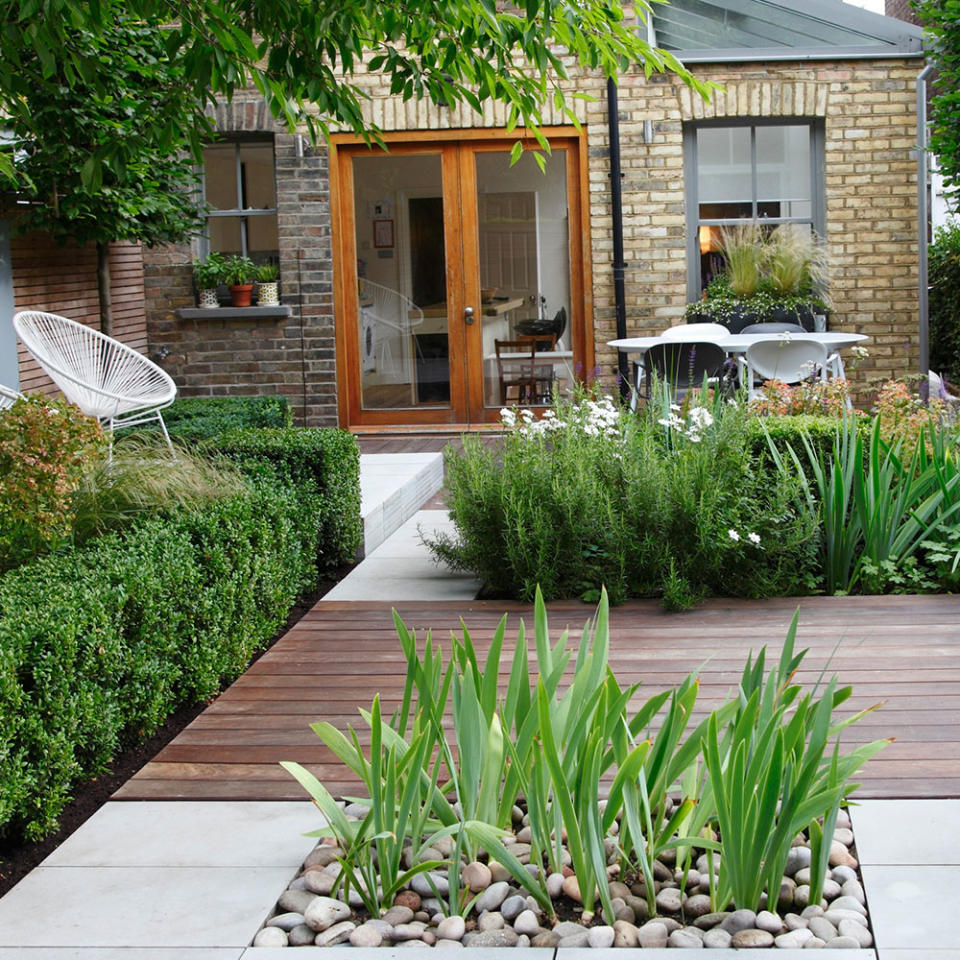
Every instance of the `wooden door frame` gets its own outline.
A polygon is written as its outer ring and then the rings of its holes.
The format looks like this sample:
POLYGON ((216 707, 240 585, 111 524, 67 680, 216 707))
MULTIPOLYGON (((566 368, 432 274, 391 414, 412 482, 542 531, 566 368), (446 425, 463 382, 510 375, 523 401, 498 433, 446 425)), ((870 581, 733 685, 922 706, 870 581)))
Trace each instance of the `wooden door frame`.
MULTIPOLYGON (((333 257, 333 284, 338 412, 340 425, 358 432, 400 430, 460 431, 481 428, 498 420, 498 410, 483 407, 482 358, 480 376, 466 370, 467 349, 482 357, 482 322, 449 324, 451 416, 456 412, 455 396, 466 395, 467 408, 462 412, 481 411, 477 420, 469 423, 437 418, 437 409, 362 410, 359 331, 341 319, 359 314, 358 293, 354 277, 356 257, 356 234, 353 168, 348 159, 368 148, 370 156, 381 150, 352 135, 338 134, 330 138, 329 153, 333 257)), ((462 255, 446 257, 449 317, 463 317, 465 304, 479 304, 478 270, 465 279, 465 262, 479 263, 479 255, 475 203, 465 204, 455 188, 476 193, 476 172, 473 152, 458 150, 462 142, 489 143, 491 150, 509 149, 518 133, 495 129, 399 131, 381 134, 393 154, 440 154, 443 167, 443 194, 457 197, 458 211, 444 205, 444 226, 448 248, 462 250, 462 255)), ((567 149, 568 244, 570 265, 571 343, 578 377, 588 379, 594 363, 592 268, 590 259, 588 158, 586 130, 567 126, 541 128, 551 142, 567 149)), ((539 149, 536 139, 524 139, 524 149, 539 149)))

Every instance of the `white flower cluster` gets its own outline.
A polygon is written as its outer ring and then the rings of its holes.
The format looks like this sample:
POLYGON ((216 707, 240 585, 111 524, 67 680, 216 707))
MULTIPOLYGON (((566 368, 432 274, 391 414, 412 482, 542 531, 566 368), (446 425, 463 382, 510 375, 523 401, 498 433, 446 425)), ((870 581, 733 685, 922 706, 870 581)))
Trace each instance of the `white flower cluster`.
MULTIPOLYGON (((761 541, 760 536, 754 532, 751 532, 746 535, 747 540, 755 545, 759 545, 761 541)), ((728 529, 728 534, 731 540, 738 543, 741 539, 741 535, 734 529, 728 529)))
POLYGON ((703 407, 694 407, 690 409, 685 420, 679 415, 681 408, 678 404, 671 404, 669 417, 659 419, 658 423, 674 431, 687 438, 690 442, 699 443, 702 438, 702 432, 714 423, 714 419, 710 411, 703 407))
POLYGON ((597 401, 588 399, 573 407, 566 417, 560 418, 553 409, 547 409, 539 420, 529 408, 501 408, 500 413, 501 420, 505 427, 512 429, 517 428, 519 433, 526 438, 541 436, 565 429, 577 429, 591 437, 620 438, 620 415, 611 395, 607 395, 597 401))

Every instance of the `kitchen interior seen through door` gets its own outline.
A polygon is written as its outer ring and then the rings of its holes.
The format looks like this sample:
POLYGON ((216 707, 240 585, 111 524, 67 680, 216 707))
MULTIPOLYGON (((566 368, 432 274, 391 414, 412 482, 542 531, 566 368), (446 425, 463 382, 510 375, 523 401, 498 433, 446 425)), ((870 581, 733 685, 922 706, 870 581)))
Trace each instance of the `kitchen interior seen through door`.
POLYGON ((389 144, 389 152, 355 145, 338 151, 340 204, 342 293, 338 315, 346 318, 341 342, 346 346, 347 401, 351 424, 466 424, 497 420, 500 407, 517 405, 544 406, 556 391, 570 388, 580 351, 577 332, 582 323, 582 270, 571 270, 571 250, 580 256, 576 141, 556 142, 543 171, 529 152, 511 166, 509 141, 468 141, 459 143, 389 144))

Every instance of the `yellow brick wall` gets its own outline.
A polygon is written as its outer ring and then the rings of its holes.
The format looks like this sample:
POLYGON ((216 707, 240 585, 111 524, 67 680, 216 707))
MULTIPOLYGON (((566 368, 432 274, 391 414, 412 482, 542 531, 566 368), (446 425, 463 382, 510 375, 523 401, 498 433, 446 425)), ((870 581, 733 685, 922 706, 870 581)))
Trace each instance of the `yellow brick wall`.
MULTIPOLYGON (((868 334, 870 355, 854 374, 862 397, 868 380, 914 372, 918 363, 915 80, 922 64, 916 60, 898 60, 697 65, 692 72, 723 87, 708 103, 671 76, 632 74, 620 78, 619 96, 628 329, 629 334, 653 333, 680 319, 687 301, 686 223, 683 154, 683 123, 706 118, 793 117, 822 118, 825 128, 825 176, 827 235, 832 266, 833 328, 868 334), (653 122, 654 138, 648 145, 643 138, 644 120, 653 122)), ((615 337, 608 140, 604 78, 594 73, 569 82, 568 88, 594 96, 594 102, 576 101, 575 109, 588 138, 590 245, 593 267, 593 321, 597 363, 607 377, 616 370, 616 355, 605 343, 615 337)), ((465 106, 450 109, 415 100, 405 103, 393 97, 379 75, 359 80, 373 98, 364 108, 369 118, 388 131, 504 127, 507 110, 498 104, 488 105, 482 117, 465 106)), ((544 125, 570 122, 550 106, 544 111, 544 125)))

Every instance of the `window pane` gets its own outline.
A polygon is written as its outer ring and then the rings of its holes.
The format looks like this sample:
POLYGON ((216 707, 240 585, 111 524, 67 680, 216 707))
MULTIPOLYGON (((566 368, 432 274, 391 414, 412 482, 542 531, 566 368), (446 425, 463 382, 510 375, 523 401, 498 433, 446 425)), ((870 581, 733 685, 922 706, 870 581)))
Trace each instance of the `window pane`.
POLYGON ((241 217, 214 217, 207 220, 210 251, 228 254, 240 254, 242 249, 241 242, 241 217))
MULTIPOLYGON (((790 126, 760 126, 756 130, 757 170, 758 201, 778 201, 784 204, 811 201, 809 127, 794 125, 790 126)), ((780 216, 793 216, 798 214, 783 212, 780 216)))
POLYGON ((205 147, 203 153, 205 192, 206 201, 213 209, 222 210, 237 209, 238 202, 235 161, 235 148, 233 144, 219 144, 205 147))
POLYGON ((273 151, 273 144, 255 144, 240 146, 241 175, 243 184, 244 209, 272 209, 276 206, 273 151))
POLYGON ((438 153, 385 156, 377 151, 371 155, 354 157, 354 205, 359 293, 359 329, 362 409, 371 410, 450 407, 450 375, 442 175, 442 159, 438 153))
POLYGON ((697 130, 698 194, 701 203, 751 202, 753 189, 750 150, 750 127, 705 127, 697 130))
POLYGON ((476 153, 478 228, 481 297, 486 292, 480 306, 484 367, 484 402, 488 407, 545 402, 554 389, 570 387, 567 359, 549 358, 532 369, 520 360, 497 358, 498 341, 503 352, 511 352, 503 343, 547 331, 545 339, 537 341, 537 352, 570 352, 571 333, 567 319, 571 315, 569 233, 567 199, 567 150, 557 149, 549 157, 542 173, 531 154, 526 152, 516 164, 511 165, 509 151, 485 151, 476 153))

